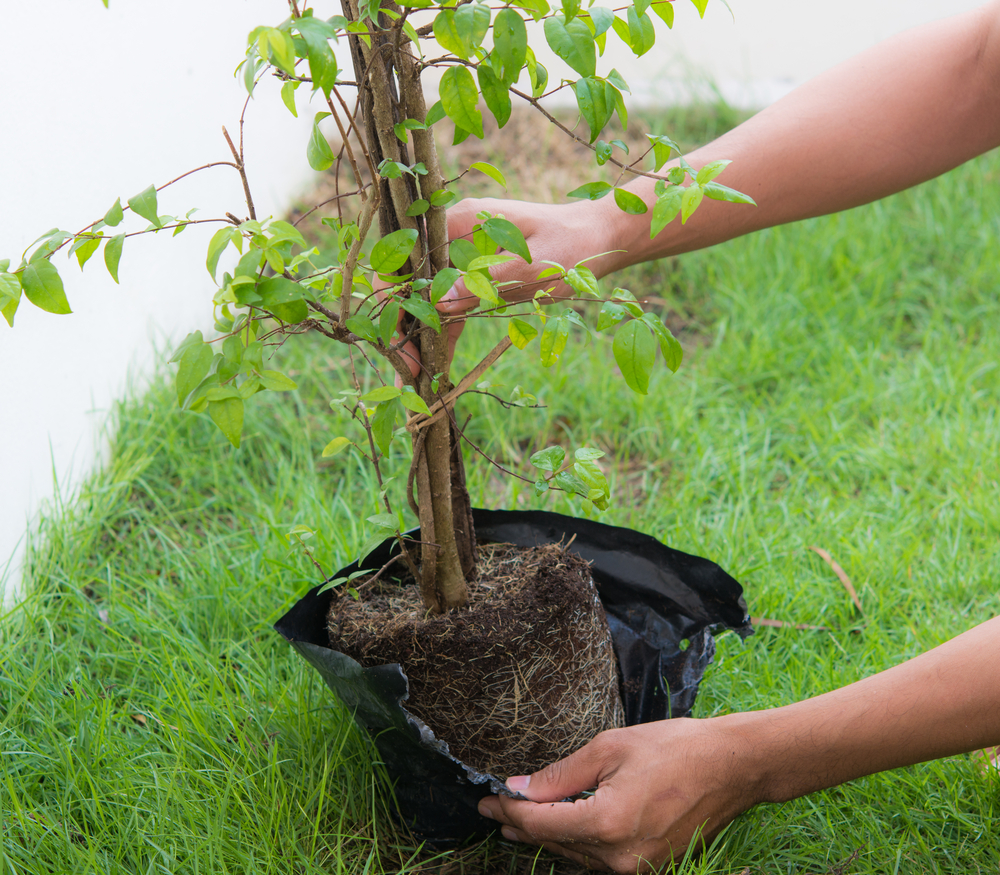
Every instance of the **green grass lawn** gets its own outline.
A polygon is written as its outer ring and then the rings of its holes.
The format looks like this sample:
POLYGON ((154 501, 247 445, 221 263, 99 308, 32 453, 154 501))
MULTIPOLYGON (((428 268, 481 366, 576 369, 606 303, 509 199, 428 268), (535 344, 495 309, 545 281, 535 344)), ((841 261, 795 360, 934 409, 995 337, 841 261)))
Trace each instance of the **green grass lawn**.
MULTIPOLYGON (((619 501, 602 519, 643 530, 680 549, 714 558, 742 582, 753 615, 830 628, 822 632, 766 628, 744 643, 724 635, 695 709, 698 716, 781 705, 885 669, 997 613, 1000 575, 1000 369, 1000 155, 991 154, 932 183, 873 206, 760 234, 676 261, 647 265, 615 281, 658 300, 686 349, 678 374, 659 369, 647 397, 633 396, 615 373, 608 340, 573 340, 581 352, 541 375, 515 350, 500 363, 491 379, 535 392, 547 407, 507 414, 480 395, 466 403, 475 442, 522 472, 529 453, 553 441, 601 446, 619 501), (852 578, 864 604, 860 617, 837 578, 809 545, 827 549, 852 578)), ((349 453, 323 462, 321 447, 348 428, 327 406, 346 379, 340 351, 313 339, 280 353, 302 387, 300 394, 267 394, 250 410, 245 444, 233 450, 207 420, 178 413, 167 374, 117 408, 108 427, 111 460, 68 504, 52 508, 31 540, 22 603, 0 623, 0 873, 355 873, 523 871, 532 857, 499 842, 436 859, 394 831, 381 803, 371 749, 320 680, 269 627, 320 575, 308 557, 283 536, 296 523, 314 528, 313 556, 327 573, 350 560, 363 538, 373 476, 349 453)), ((996 813, 1000 781, 967 755, 872 777, 780 806, 763 806, 739 819, 709 856, 686 866, 691 873, 821 873, 842 871, 852 873, 996 873, 1000 850, 996 813)), ((540 499, 478 458, 469 459, 474 504, 574 511, 564 499, 540 499)), ((463 341, 462 364, 474 363, 499 328, 474 324, 463 341)), ((403 457, 390 460, 390 474, 406 475, 403 457)), ((549 873, 554 858, 541 855, 535 870, 549 873)))

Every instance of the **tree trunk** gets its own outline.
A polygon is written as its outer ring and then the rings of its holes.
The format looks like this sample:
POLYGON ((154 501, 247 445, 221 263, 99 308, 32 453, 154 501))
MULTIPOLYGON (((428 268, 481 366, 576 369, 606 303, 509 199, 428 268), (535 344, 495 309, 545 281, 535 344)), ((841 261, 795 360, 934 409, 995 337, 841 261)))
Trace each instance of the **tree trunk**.
MULTIPOLYGON (((445 188, 431 131, 412 131, 414 157, 394 133, 394 125, 408 119, 424 122, 426 107, 415 61, 409 53, 409 40, 397 29, 373 29, 370 48, 352 34, 350 41, 368 145, 375 166, 385 159, 409 165, 421 161, 428 171, 417 182, 408 174, 381 182, 380 229, 383 236, 401 228, 417 229, 419 236, 408 265, 400 270, 428 280, 449 263, 447 225, 444 208, 431 206, 422 216, 410 217, 405 212, 418 196, 430 202, 432 192, 445 188)), ((475 568, 475 535, 461 452, 461 439, 452 412, 413 436, 415 476, 421 533, 420 588, 427 609, 439 612, 463 606, 467 599, 466 579, 475 568)), ((418 334, 423 368, 415 387, 429 407, 450 390, 447 330, 436 333, 426 326, 418 334)), ((359 21, 358 0, 342 0, 346 17, 359 21)), ((396 3, 382 1, 383 8, 399 14, 396 3)), ((392 23, 386 15, 380 15, 380 27, 389 28, 392 23)))

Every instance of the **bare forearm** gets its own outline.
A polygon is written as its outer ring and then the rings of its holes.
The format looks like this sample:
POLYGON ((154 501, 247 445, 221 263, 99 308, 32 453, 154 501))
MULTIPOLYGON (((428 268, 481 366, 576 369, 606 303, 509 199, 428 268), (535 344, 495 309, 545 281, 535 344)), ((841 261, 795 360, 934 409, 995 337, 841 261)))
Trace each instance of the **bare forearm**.
MULTIPOLYGON (((857 206, 920 183, 1000 144, 1000 4, 994 3, 974 11, 912 30, 876 46, 810 81, 739 127, 686 157, 695 168, 724 157, 733 161, 718 181, 754 197, 757 207, 705 201, 683 227, 678 218, 653 241, 649 239, 649 216, 625 216, 608 198, 596 204, 611 231, 608 247, 626 251, 601 261, 600 273, 649 259, 699 249, 759 229, 857 206)), ((629 186, 651 204, 654 200, 651 179, 641 179, 629 186)))
POLYGON ((995 618, 932 650, 886 671, 824 695, 773 710, 730 715, 721 719, 739 740, 748 763, 746 779, 757 788, 758 801, 783 801, 872 773, 1000 744, 1000 618, 995 618))

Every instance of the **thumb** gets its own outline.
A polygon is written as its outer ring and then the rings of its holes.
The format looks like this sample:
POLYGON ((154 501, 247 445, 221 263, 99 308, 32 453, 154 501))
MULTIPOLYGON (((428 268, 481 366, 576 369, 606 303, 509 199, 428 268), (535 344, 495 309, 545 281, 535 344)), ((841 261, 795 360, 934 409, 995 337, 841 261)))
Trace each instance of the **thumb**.
POLYGON ((597 738, 564 759, 560 760, 529 776, 511 776, 506 783, 509 790, 520 793, 533 802, 556 802, 594 788, 616 767, 613 749, 597 738))

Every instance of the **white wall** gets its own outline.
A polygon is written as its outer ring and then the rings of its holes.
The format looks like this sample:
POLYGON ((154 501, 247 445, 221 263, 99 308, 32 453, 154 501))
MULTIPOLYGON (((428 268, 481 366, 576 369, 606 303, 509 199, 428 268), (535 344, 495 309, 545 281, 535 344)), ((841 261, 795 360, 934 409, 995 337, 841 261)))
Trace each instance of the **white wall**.
MULTIPOLYGON (((95 0, 1 0, 5 76, 0 91, 0 256, 17 262, 24 247, 53 224, 74 231, 97 218, 113 203, 202 163, 229 157, 219 129, 223 123, 235 134, 244 94, 231 75, 242 54, 245 35, 255 24, 279 22, 288 12, 283 0, 112 0, 108 12, 95 0)), ((211 284, 202 264, 209 230, 189 229, 176 240, 127 240, 118 287, 108 278, 98 254, 84 273, 61 261, 74 316, 54 317, 23 303, 12 331, 0 321, 0 581, 12 586, 28 520, 52 493, 54 475, 65 494, 92 465, 101 445, 95 431, 131 374, 147 373, 152 360, 151 341, 161 348, 207 320, 211 284)), ((653 50, 637 62, 619 54, 602 62, 602 69, 618 66, 638 95, 671 96, 674 82, 701 72, 717 81, 732 101, 760 105, 827 67, 898 30, 979 5, 969 0, 839 0, 730 0, 736 22, 719 0, 712 0, 703 23, 687 0, 677 0, 677 22, 672 32, 662 31, 653 50)), ((247 158, 259 214, 279 211, 308 180, 302 157, 308 132, 306 118, 294 122, 272 92, 255 100, 248 114, 247 158)), ((197 184, 181 184, 161 196, 161 212, 184 212, 197 205, 207 217, 228 210, 244 214, 238 177, 228 168, 208 170, 197 184)))
MULTIPOLYGON (((153 182, 159 184, 201 164, 230 157, 220 129, 224 123, 235 138, 245 93, 232 74, 244 51, 246 33, 257 24, 278 24, 287 14, 287 5, 273 0, 113 0, 106 11, 99 0, 1 0, 0 31, 4 36, 5 77, 0 91, 0 255, 16 266, 26 245, 53 225, 74 231, 99 218, 119 195, 123 202, 153 182)), ((128 238, 120 267, 120 287, 111 281, 99 252, 84 271, 57 255, 74 315, 53 317, 22 301, 12 330, 0 320, 0 575, 13 581, 28 519, 52 493, 55 474, 64 493, 92 466, 100 444, 96 433, 114 399, 125 391, 127 375, 147 373, 153 359, 152 343, 162 350, 195 327, 209 327, 211 281, 204 267, 205 247, 215 226, 188 229, 176 239, 128 238)), ((266 85, 247 113, 247 162, 259 216, 280 210, 305 185, 311 172, 301 159, 309 133, 306 119, 294 120, 266 85)), ((182 182, 161 194, 160 212, 181 214, 196 205, 207 218, 227 211, 246 215, 238 174, 230 168, 212 168, 196 182, 182 182)))

